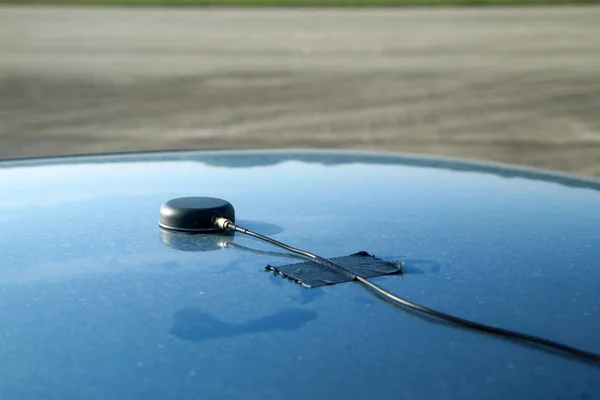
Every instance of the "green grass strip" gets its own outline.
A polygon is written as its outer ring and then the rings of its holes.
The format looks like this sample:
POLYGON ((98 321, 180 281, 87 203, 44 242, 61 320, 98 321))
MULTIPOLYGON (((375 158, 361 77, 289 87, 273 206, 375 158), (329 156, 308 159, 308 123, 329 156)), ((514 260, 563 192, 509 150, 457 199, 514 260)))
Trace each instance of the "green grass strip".
POLYGON ((231 6, 254 7, 266 6, 277 7, 281 6, 296 7, 366 7, 389 6, 433 6, 456 5, 554 5, 577 4, 600 4, 600 0, 0 0, 0 4, 47 5, 112 5, 165 6, 231 6))

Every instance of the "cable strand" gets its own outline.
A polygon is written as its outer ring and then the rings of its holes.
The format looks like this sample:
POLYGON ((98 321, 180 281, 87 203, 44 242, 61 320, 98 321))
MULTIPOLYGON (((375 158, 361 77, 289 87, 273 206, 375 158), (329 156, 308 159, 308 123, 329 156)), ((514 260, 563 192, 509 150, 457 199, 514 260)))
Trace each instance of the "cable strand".
POLYGON ((473 329, 500 336, 513 338, 549 347, 581 357, 596 361, 600 361, 600 354, 598 354, 560 343, 555 341, 533 335, 523 333, 480 323, 472 321, 441 312, 406 300, 359 276, 355 279, 386 299, 412 309, 435 317, 444 320, 473 329))
POLYGON ((359 282, 378 295, 391 302, 427 315, 476 330, 504 337, 516 339, 545 346, 551 348, 596 362, 600 362, 600 354, 595 353, 537 336, 497 327, 476 322, 441 312, 412 302, 402 298, 371 282, 363 277, 353 274, 341 266, 331 261, 312 253, 288 245, 257 233, 235 225, 232 221, 227 220, 220 225, 224 229, 231 230, 248 235, 282 248, 293 253, 298 254, 311 259, 346 275, 359 282))

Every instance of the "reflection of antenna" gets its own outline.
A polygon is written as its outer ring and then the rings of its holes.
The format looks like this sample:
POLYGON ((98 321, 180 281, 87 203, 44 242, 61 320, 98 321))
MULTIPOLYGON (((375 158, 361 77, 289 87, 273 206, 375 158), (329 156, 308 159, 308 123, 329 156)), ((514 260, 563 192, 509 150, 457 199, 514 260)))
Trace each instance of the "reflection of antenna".
POLYGON ((248 235, 282 248, 293 253, 306 257, 318 263, 333 269, 337 272, 341 273, 359 282, 378 295, 395 304, 457 324, 473 329, 505 337, 517 339, 549 347, 577 356, 582 357, 598 362, 600 361, 600 354, 595 353, 580 349, 547 339, 506 329, 496 327, 475 322, 431 309, 409 301, 399 297, 379 286, 358 275, 351 272, 340 265, 310 252, 295 248, 286 244, 236 225, 231 220, 221 217, 214 220, 214 226, 223 231, 233 231, 248 235))
POLYGON ((234 235, 233 231, 218 235, 205 233, 198 233, 194 234, 190 233, 167 230, 168 229, 159 228, 160 240, 166 246, 175 250, 189 252, 205 252, 219 250, 227 247, 230 242, 233 241, 234 235))
POLYGON ((168 247, 175 250, 189 252, 205 252, 231 248, 237 250, 254 254, 275 257, 290 258, 304 260, 304 258, 294 254, 254 249, 234 242, 234 232, 230 231, 218 234, 210 233, 192 233, 182 232, 159 228, 160 238, 161 242, 168 247))
POLYGON ((287 258, 300 259, 304 259, 297 255, 278 252, 266 251, 255 249, 250 248, 231 241, 226 243, 225 248, 231 248, 254 254, 270 256, 287 258))

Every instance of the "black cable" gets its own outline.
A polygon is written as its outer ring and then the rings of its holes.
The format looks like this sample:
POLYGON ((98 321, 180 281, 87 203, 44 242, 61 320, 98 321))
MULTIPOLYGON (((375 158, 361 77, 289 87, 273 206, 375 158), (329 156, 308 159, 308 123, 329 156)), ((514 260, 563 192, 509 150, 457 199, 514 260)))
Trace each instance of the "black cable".
POLYGON ((385 299, 400 305, 425 314, 476 330, 509 338, 517 339, 556 349, 576 356, 585 358, 596 362, 600 362, 600 354, 587 351, 551 340, 540 337, 519 332, 475 322, 438 311, 420 305, 401 298, 360 276, 351 273, 338 264, 312 253, 292 247, 283 243, 262 235, 237 226, 228 220, 221 221, 220 227, 227 230, 233 230, 259 239, 294 253, 302 255, 345 274, 351 277, 385 299))
POLYGON ((352 280, 356 279, 356 275, 351 273, 342 267, 326 259, 312 253, 302 250, 293 247, 268 237, 235 225, 230 220, 229 223, 224 225, 224 228, 248 235, 285 249, 293 253, 295 253, 311 259, 333 269, 339 273, 350 278, 352 280))
POLYGON ((309 252, 298 249, 278 241, 246 229, 240 227, 235 225, 230 221, 226 224, 224 226, 225 229, 231 230, 254 237, 289 251, 309 258, 314 259, 319 257, 309 252))
POLYGON ((600 354, 598 354, 570 346, 554 341, 540 337, 506 329, 500 328, 471 321, 425 307, 401 298, 359 276, 355 279, 381 296, 407 307, 436 317, 445 320, 477 330, 501 336, 514 338, 534 343, 553 348, 578 356, 587 358, 596 361, 600 361, 600 354))

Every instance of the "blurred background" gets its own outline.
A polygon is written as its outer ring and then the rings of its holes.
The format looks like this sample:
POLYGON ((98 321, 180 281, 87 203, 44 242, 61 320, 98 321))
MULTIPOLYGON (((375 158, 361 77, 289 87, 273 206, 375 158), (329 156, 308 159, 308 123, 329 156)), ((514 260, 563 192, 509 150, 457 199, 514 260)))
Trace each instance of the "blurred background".
POLYGON ((600 4, 573 4, 569 1, 467 0, 166 0, 0 1, 0 158, 144 150, 226 148, 345 148, 422 153, 510 162, 600 177, 600 4))

